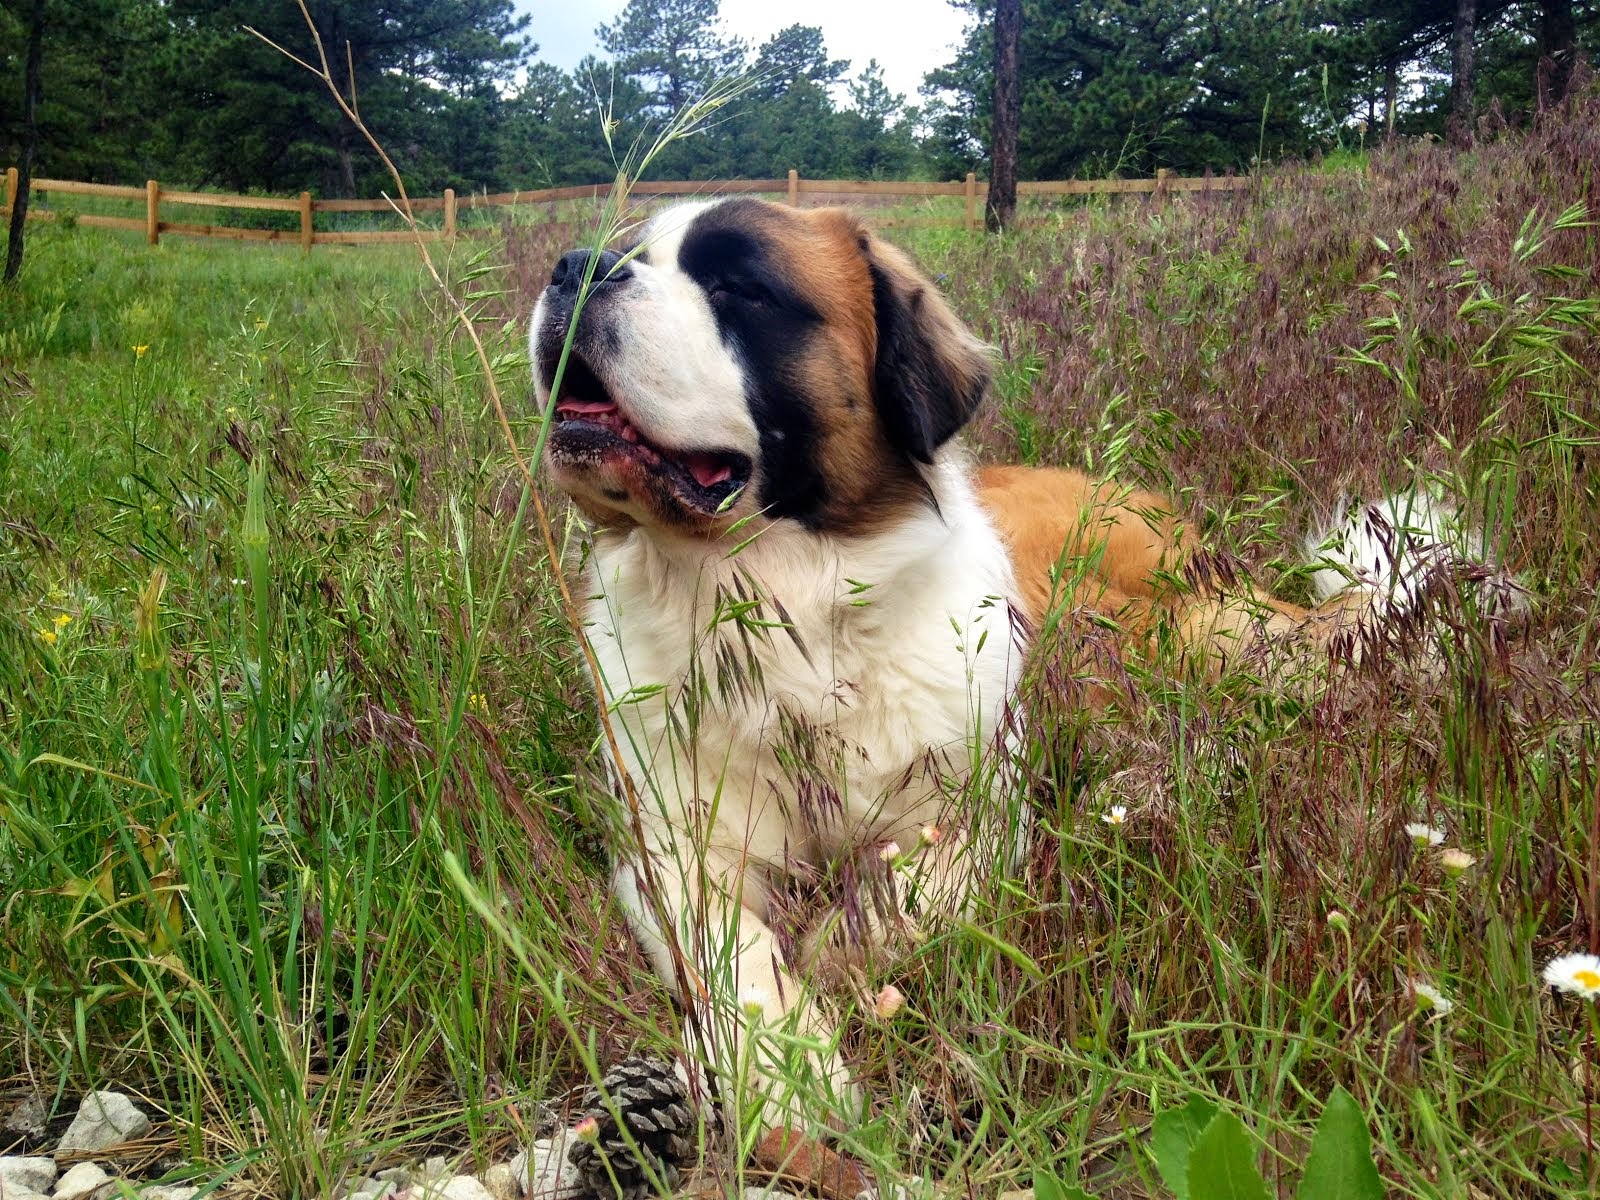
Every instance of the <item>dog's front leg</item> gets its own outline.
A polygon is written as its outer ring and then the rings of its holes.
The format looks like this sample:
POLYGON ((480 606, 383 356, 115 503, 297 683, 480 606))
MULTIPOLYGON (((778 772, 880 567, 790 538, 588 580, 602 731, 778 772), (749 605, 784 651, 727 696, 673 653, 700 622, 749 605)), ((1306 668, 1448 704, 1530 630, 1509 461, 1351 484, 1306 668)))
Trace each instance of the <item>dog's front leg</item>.
POLYGON ((764 882, 735 855, 711 851, 682 866, 663 854, 653 857, 648 868, 636 861, 618 863, 612 889, 658 974, 696 1014, 705 1064, 716 1071, 724 1099, 736 1093, 742 1104, 759 1104, 756 1120, 765 1128, 811 1128, 854 1116, 857 1098, 838 1053, 835 1028, 784 965, 776 939, 764 920, 766 901, 764 882), (673 937, 663 936, 663 921, 673 937))

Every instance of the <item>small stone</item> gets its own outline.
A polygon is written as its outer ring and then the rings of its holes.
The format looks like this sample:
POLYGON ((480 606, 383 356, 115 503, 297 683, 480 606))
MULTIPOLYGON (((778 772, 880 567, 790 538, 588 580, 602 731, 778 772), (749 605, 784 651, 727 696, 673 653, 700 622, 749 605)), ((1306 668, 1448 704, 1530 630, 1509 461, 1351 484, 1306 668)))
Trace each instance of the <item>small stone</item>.
POLYGON ((200 1190, 198 1186, 175 1185, 154 1185, 140 1189, 138 1193, 142 1200, 191 1200, 200 1190))
POLYGON ((380 1194, 386 1187, 385 1182, 366 1176, 358 1176, 338 1189, 337 1195, 343 1200, 367 1200, 380 1194))
POLYGON ((458 1175, 444 1180, 430 1180, 419 1189, 419 1195, 426 1200, 493 1200, 492 1195, 478 1179, 470 1175, 458 1175))
POLYGON ((412 1179, 414 1170, 411 1166, 397 1166, 378 1171, 375 1175, 376 1180, 383 1183, 392 1183, 402 1187, 408 1186, 412 1179))
POLYGON ((487 1168, 482 1177, 482 1181, 494 1200, 521 1200, 526 1179, 526 1161, 524 1157, 520 1172, 515 1160, 509 1163, 500 1163, 487 1168))
POLYGON ((27 1096, 18 1103, 7 1118, 3 1127, 4 1132, 26 1138, 37 1138, 45 1134, 48 1118, 48 1105, 43 1095, 34 1093, 27 1096))
POLYGON ((526 1181, 526 1194, 533 1200, 548 1200, 552 1197, 568 1195, 578 1190, 582 1173, 567 1159, 568 1141, 564 1134, 558 1137, 537 1140, 523 1153, 513 1160, 513 1169, 517 1171, 518 1178, 526 1181))
POLYGON ((451 1167, 448 1159, 443 1156, 431 1156, 424 1161, 418 1171, 419 1178, 425 1180, 437 1180, 451 1177, 451 1167))
POLYGON ((71 1167, 57 1182, 53 1194, 54 1200, 80 1200, 91 1195, 111 1180, 111 1176, 97 1164, 92 1162, 82 1162, 71 1167))
POLYGON ((145 1136, 152 1128, 150 1120, 124 1094, 108 1091, 98 1091, 85 1096, 71 1125, 57 1147, 58 1151, 97 1151, 145 1136))
POLYGON ((40 1156, 20 1157, 0 1157, 0 1191, 10 1200, 19 1192, 48 1193, 58 1176, 55 1162, 52 1158, 40 1156))

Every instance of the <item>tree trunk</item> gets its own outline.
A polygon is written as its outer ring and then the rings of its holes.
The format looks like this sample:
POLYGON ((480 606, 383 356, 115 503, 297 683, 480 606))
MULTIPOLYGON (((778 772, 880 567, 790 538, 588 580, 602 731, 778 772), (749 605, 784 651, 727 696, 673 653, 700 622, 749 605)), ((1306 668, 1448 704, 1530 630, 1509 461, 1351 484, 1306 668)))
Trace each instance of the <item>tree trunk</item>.
POLYGON ((1019 66, 1022 17, 1021 0, 997 0, 995 12, 994 45, 994 110, 992 122, 990 184, 986 209, 986 225, 992 233, 1008 227, 1014 219, 1017 193, 1017 155, 1020 118, 1020 91, 1019 66))
POLYGON ((1569 87, 1575 52, 1575 25, 1572 0, 1539 0, 1540 20, 1538 34, 1535 84, 1538 107, 1542 109, 1558 105, 1565 99, 1569 87))
POLYGON ((1392 137, 1395 131, 1396 111, 1398 96, 1398 62, 1392 59, 1386 63, 1385 70, 1384 100, 1385 104, 1385 135, 1392 137))
POLYGON ((1452 76, 1449 127, 1451 141, 1458 145, 1470 144, 1474 135, 1475 47, 1475 33, 1477 0, 1457 0, 1452 41, 1452 76))
POLYGON ((17 278, 22 264, 24 248, 24 230, 31 193, 32 174, 38 145, 38 110, 41 88, 42 64, 42 39, 45 20, 45 0, 33 0, 25 73, 24 112, 25 135, 18 176, 17 192, 9 224, 7 253, 2 282, 9 285, 17 278))

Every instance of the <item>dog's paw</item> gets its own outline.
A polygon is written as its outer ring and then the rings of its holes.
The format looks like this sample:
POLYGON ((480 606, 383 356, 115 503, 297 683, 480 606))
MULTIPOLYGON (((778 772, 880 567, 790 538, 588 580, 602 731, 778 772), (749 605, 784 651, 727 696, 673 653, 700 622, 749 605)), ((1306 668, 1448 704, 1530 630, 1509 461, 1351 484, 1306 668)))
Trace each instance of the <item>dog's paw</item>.
POLYGON ((904 913, 887 918, 869 912, 864 921, 848 922, 842 909, 835 909, 825 914, 801 939, 798 956, 800 969, 816 986, 833 991, 848 989, 864 993, 876 972, 904 958, 925 936, 916 920, 904 913))

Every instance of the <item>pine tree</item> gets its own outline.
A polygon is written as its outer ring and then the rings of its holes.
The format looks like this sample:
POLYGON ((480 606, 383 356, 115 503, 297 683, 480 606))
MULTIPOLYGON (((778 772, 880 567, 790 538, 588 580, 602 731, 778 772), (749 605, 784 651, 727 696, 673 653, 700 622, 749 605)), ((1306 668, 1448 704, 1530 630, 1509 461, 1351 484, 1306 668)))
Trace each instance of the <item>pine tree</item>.
POLYGON ((762 98, 772 98, 783 95, 802 80, 826 91, 842 82, 850 66, 849 60, 829 59, 821 28, 796 23, 776 33, 758 49, 752 69, 755 80, 755 94, 762 98))
POLYGON ((719 0, 631 0, 613 23, 600 26, 596 32, 605 50, 615 58, 619 70, 639 81, 647 93, 656 116, 666 119, 681 112, 703 96, 713 83, 736 74, 744 64, 744 46, 721 33, 719 0))
MULTIPOLYGON (((329 193, 366 194, 389 185, 365 144, 312 75, 247 31, 253 28, 286 50, 314 63, 316 54, 298 6, 278 0, 169 0, 165 7, 182 36, 171 66, 170 94, 189 125, 182 132, 193 178, 236 188, 269 187, 280 192, 310 186, 329 193)), ((529 18, 516 16, 512 0, 321 0, 309 6, 340 94, 353 98, 365 122, 394 153, 415 187, 434 191, 446 182, 471 185, 489 181, 452 176, 451 159, 476 172, 490 156, 494 123, 503 114, 494 100, 514 79, 535 48, 524 37, 529 18), (470 136, 482 144, 452 146, 442 130, 466 116, 478 122, 470 136)))

